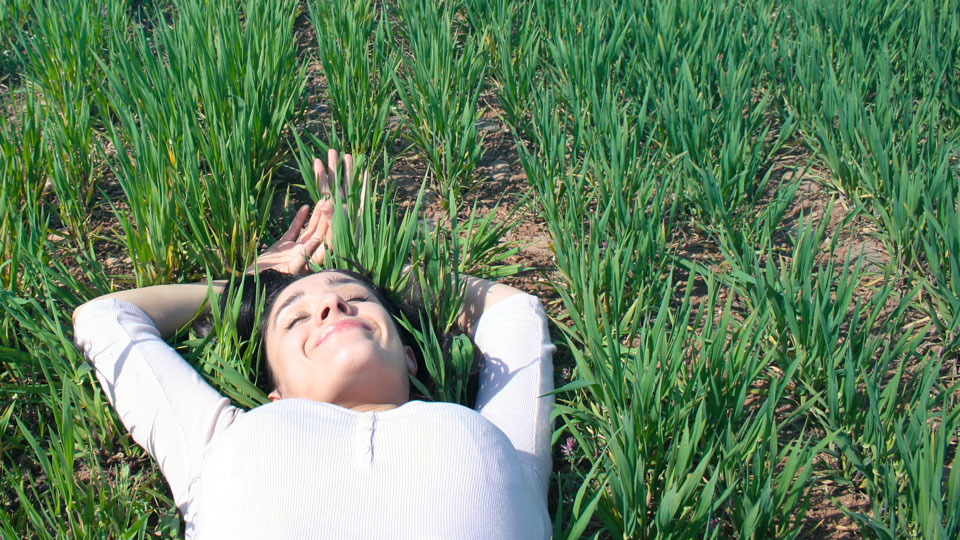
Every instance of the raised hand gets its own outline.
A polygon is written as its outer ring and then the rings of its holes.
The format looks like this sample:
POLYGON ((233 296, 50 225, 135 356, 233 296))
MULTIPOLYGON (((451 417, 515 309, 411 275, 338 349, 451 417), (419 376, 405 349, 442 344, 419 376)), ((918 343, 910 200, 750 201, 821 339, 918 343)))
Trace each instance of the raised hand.
MULTIPOLYGON (((339 162, 338 152, 333 149, 329 149, 327 159, 327 167, 325 168, 322 161, 317 157, 314 161, 313 166, 319 189, 321 200, 333 198, 333 190, 336 180, 335 176, 339 162)), ((349 192, 350 182, 355 181, 354 174, 354 160, 352 155, 346 153, 343 158, 345 173, 339 188, 343 200, 349 192)), ((366 191, 369 181, 369 172, 365 171, 363 175, 360 196, 360 201, 355 228, 355 235, 359 233, 360 221, 359 217, 362 213, 366 191)), ((344 211, 348 211, 346 204, 343 205, 344 211)))
MULTIPOLYGON (((310 267, 309 262, 321 265, 328 249, 333 249, 333 190, 339 163, 339 156, 336 150, 331 149, 328 153, 327 168, 320 159, 314 159, 314 171, 321 199, 314 208, 308 223, 304 227, 310 207, 306 205, 300 208, 284 235, 259 255, 256 262, 246 269, 245 273, 255 273, 270 269, 285 273, 300 275, 307 273, 310 267)), ((343 156, 345 174, 341 186, 336 187, 344 197, 354 174, 354 159, 349 153, 343 156)), ((370 174, 365 172, 361 189, 361 211, 370 174)), ((357 231, 360 224, 359 217, 356 223, 357 231)))
POLYGON ((245 270, 247 274, 256 273, 269 269, 296 275, 308 273, 310 260, 321 265, 327 248, 332 241, 332 232, 331 225, 333 214, 333 203, 326 200, 318 202, 313 211, 308 224, 304 226, 310 207, 306 204, 299 209, 287 231, 258 257, 256 262, 245 270))

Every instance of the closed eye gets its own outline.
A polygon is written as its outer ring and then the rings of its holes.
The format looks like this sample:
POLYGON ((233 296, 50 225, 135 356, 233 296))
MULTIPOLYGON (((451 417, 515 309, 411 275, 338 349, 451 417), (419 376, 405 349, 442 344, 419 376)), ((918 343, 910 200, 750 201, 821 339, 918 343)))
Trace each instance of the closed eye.
MULTIPOLYGON (((300 322, 308 317, 308 315, 304 313, 299 313, 285 325, 285 330, 290 330, 294 326, 300 322)), ((359 293, 352 295, 345 299, 346 302, 366 301, 370 300, 369 296, 362 294, 359 293)))
POLYGON ((298 314, 298 315, 288 322, 286 326, 285 327, 286 330, 289 330, 295 325, 308 317, 304 314, 298 314))

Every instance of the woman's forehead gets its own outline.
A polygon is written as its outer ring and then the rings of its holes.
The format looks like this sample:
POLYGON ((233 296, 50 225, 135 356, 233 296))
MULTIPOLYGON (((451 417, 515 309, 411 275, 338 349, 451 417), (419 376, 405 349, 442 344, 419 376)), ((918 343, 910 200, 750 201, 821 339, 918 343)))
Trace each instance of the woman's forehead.
POLYGON ((325 270, 315 274, 305 277, 289 285, 283 292, 278 300, 282 300, 298 293, 305 293, 310 294, 353 285, 361 287, 368 291, 372 291, 367 284, 347 274, 334 270, 325 270))

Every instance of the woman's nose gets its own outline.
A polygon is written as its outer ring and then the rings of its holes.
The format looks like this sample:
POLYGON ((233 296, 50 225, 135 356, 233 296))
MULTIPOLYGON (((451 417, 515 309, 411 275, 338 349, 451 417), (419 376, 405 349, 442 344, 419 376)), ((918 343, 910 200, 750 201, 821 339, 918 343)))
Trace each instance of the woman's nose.
POLYGON ((322 301, 321 310, 319 320, 321 322, 326 321, 333 313, 337 312, 345 314, 350 314, 350 305, 338 294, 331 292, 325 294, 322 301))

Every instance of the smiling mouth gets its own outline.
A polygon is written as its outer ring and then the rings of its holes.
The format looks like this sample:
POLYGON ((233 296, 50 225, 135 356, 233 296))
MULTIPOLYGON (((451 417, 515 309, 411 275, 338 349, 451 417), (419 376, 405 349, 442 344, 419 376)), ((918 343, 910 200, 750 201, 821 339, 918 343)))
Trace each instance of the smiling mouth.
POLYGON ((311 348, 317 347, 331 335, 338 331, 353 328, 360 328, 369 331, 373 330, 365 323, 356 319, 345 319, 327 326, 321 332, 315 339, 311 348))

